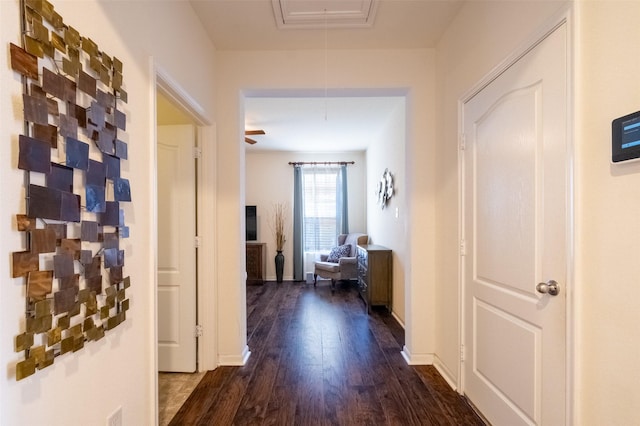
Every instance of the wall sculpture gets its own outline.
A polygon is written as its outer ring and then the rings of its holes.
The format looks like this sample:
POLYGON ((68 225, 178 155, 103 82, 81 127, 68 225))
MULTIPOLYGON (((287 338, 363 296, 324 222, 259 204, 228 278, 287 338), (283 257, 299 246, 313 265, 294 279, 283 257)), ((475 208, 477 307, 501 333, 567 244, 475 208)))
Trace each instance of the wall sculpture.
POLYGON ((129 180, 121 176, 121 162, 128 158, 125 106, 128 98, 123 86, 122 61, 100 50, 96 43, 65 23, 47 0, 25 0, 22 4, 22 46, 9 43, 11 68, 21 75, 23 83, 24 133, 18 136, 18 168, 25 172, 25 211, 16 215, 16 230, 25 234, 25 250, 11 253, 12 278, 23 277, 25 286, 25 319, 22 330, 15 338, 15 352, 24 352, 24 359, 16 363, 16 380, 21 380, 53 364, 56 357, 69 352, 77 352, 90 342, 99 340, 125 320, 129 302, 126 290, 132 283, 124 274, 125 253, 120 247, 120 239, 129 237, 129 232, 120 203, 132 201, 129 180))
POLYGON ((383 210, 388 202, 394 194, 393 176, 389 170, 385 169, 381 178, 376 187, 375 195, 376 195, 378 203, 383 210))

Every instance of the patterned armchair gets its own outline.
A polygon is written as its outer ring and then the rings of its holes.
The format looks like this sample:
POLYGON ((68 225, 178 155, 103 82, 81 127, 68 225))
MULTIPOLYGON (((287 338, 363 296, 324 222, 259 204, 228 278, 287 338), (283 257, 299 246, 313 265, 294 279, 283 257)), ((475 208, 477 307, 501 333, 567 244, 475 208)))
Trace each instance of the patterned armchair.
POLYGON ((314 273, 314 288, 316 285, 318 276, 325 278, 330 278, 332 281, 332 290, 335 286, 335 280, 346 280, 357 279, 358 274, 357 255, 356 257, 357 249, 356 248, 359 243, 363 245, 368 243, 368 235, 360 233, 352 233, 348 234, 342 234, 338 236, 338 246, 334 248, 330 254, 326 255, 321 255, 321 261, 315 262, 314 273))

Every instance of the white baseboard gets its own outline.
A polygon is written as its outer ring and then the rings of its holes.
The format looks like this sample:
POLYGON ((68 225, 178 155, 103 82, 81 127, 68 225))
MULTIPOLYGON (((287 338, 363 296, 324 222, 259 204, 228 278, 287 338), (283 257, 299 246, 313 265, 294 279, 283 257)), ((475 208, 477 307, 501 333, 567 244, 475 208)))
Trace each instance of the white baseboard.
POLYGON ((457 391, 457 381, 452 373, 442 362, 439 357, 435 356, 433 365, 440 374, 454 391, 457 391))
POLYGON ((433 365, 434 360, 434 356, 432 353, 416 354, 411 354, 409 350, 405 344, 401 353, 408 365, 433 365))
POLYGON ((395 320, 399 323, 402 328, 405 329, 405 325, 403 321, 396 315, 395 311, 392 310, 391 314, 395 320))
POLYGON ((219 366, 244 366, 248 360, 251 354, 249 350, 248 346, 245 346, 241 355, 219 355, 219 366))

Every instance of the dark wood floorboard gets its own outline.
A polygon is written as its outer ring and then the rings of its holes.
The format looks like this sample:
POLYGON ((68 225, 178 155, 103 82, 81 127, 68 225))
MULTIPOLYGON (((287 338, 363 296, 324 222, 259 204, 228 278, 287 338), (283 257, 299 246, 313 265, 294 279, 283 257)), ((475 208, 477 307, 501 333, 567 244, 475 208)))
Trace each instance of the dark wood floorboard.
POLYGON ((461 396, 452 390, 433 366, 408 366, 400 353, 404 344, 404 330, 386 310, 377 308, 368 316, 355 288, 348 283, 338 283, 332 293, 329 282, 323 281, 316 286, 293 282, 267 282, 263 286, 247 286, 247 335, 251 356, 244 367, 220 367, 206 375, 173 419, 171 425, 460 425, 481 426, 485 425, 461 396))

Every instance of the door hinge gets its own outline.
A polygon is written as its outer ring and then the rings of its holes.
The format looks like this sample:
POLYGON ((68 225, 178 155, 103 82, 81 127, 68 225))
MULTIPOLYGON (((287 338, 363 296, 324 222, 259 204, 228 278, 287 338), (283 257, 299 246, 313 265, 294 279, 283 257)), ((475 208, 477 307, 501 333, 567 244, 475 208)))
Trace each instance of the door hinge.
POLYGON ((460 361, 463 362, 465 361, 465 349, 464 345, 461 345, 460 348, 460 361))
POLYGON ((194 239, 194 246, 195 248, 199 248, 201 245, 201 237, 199 236, 195 236, 194 239))
POLYGON ((466 148, 466 137, 465 133, 461 133, 459 136, 459 146, 460 150, 465 150, 466 148))
POLYGON ((195 328, 195 337, 202 337, 203 335, 203 327, 200 325, 196 325, 195 328))
POLYGON ((195 159, 200 159, 202 154, 202 149, 199 147, 193 147, 193 155, 195 159))
POLYGON ((465 256, 466 254, 466 240, 462 239, 460 242, 460 254, 461 256, 465 256))

